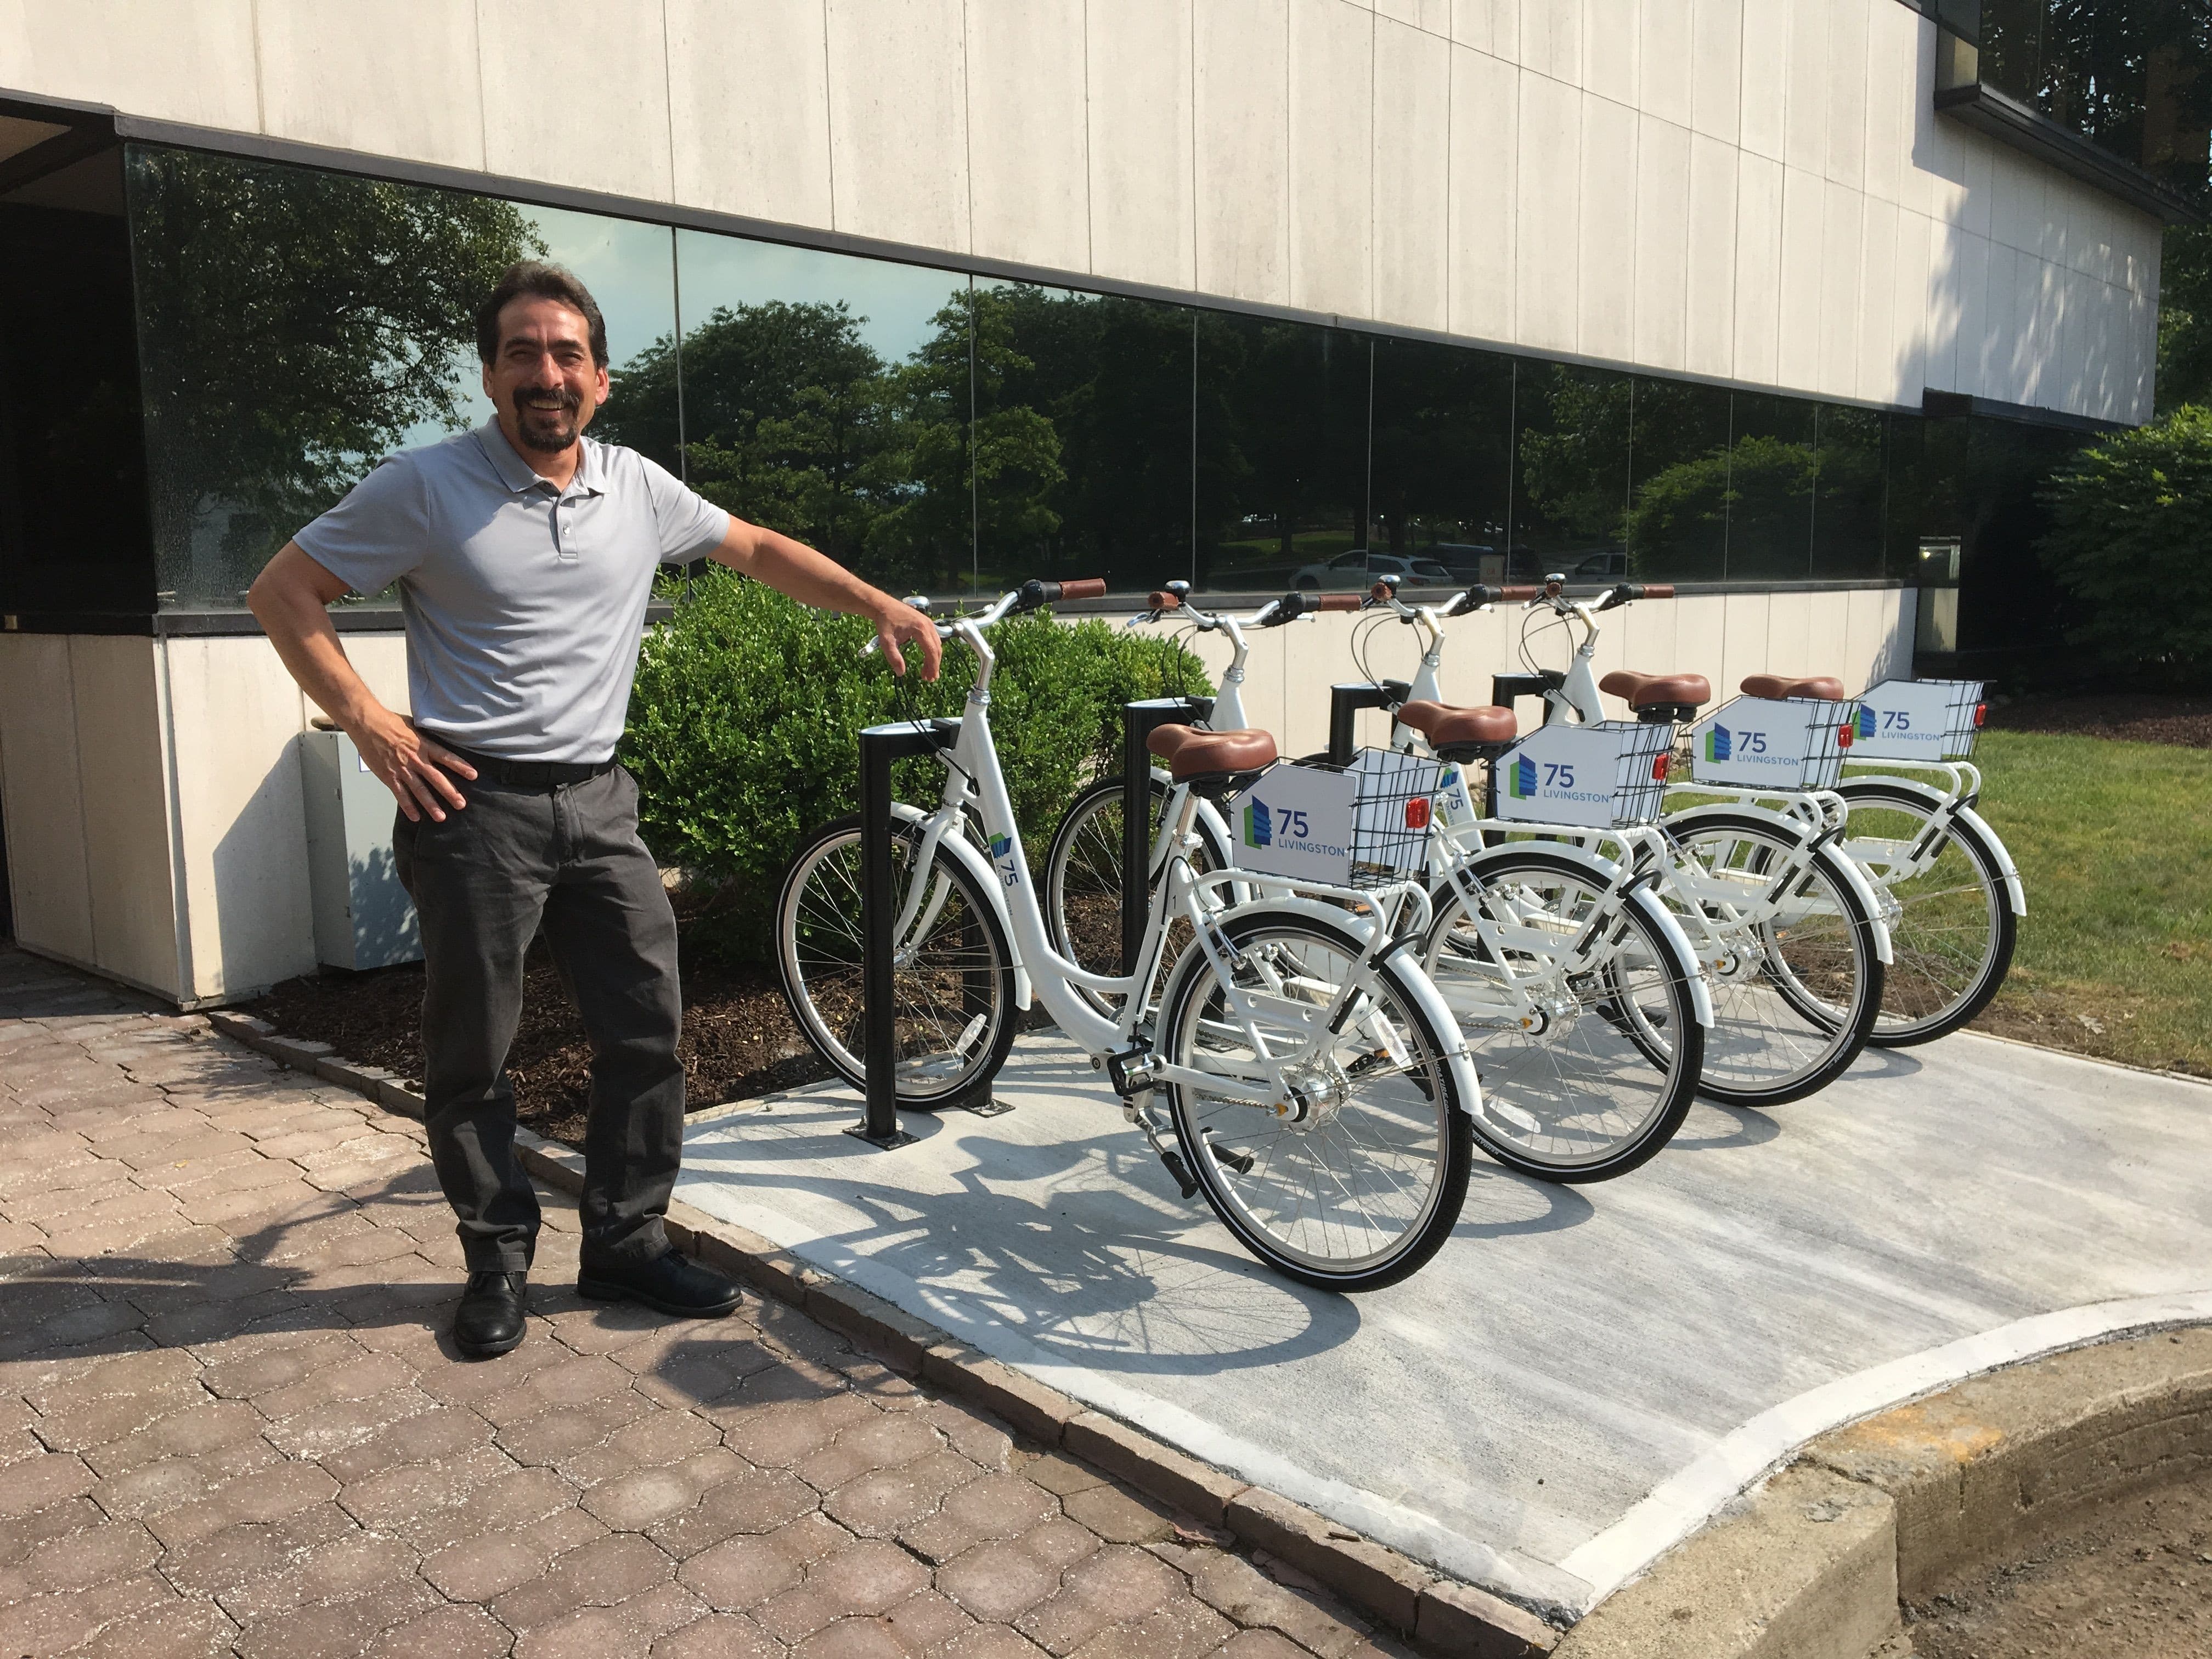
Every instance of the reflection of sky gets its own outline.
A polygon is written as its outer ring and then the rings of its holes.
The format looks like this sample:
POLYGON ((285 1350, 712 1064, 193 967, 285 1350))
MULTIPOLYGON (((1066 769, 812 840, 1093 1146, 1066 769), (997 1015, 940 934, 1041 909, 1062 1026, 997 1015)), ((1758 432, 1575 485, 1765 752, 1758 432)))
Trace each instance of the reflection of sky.
POLYGON ((696 326, 717 307, 778 301, 793 303, 845 301, 860 323, 860 337, 888 362, 903 360, 935 331, 932 319, 969 280, 957 273, 685 230, 678 233, 684 311, 689 326, 696 326))
MULTIPOLYGON (((860 319, 861 337, 889 362, 904 359, 935 331, 932 319, 967 279, 964 275, 687 230, 672 233, 665 228, 549 208, 521 210, 546 246, 545 258, 570 270, 592 294, 606 321, 611 362, 618 377, 612 399, 620 399, 619 371, 636 353, 672 332, 677 317, 673 260, 680 257, 686 322, 694 328, 717 307, 780 300, 793 303, 844 301, 860 319)), ((463 393, 462 419, 471 426, 490 418, 492 406, 482 393, 480 368, 471 349, 456 370, 454 382, 463 393)), ((402 448, 436 441, 447 430, 433 421, 419 423, 404 435, 402 448)))

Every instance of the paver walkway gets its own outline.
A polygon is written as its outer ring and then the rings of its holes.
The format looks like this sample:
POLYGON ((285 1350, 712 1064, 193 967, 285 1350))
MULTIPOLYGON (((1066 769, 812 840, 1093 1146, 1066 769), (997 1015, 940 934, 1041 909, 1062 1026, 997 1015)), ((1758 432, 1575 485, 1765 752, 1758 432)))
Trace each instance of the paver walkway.
POLYGON ((0 1655, 315 1656, 783 1656, 1292 1659, 1402 1653, 1277 1564, 1251 1562, 1071 1460, 1025 1449, 989 1418, 907 1383, 791 1308, 749 1299, 731 1320, 694 1323, 577 1299, 574 1206, 549 1192, 525 1346, 488 1364, 456 1361, 444 1335, 460 1276, 459 1249, 415 1124, 275 1066, 208 1030, 16 951, 0 950, 0 1655))

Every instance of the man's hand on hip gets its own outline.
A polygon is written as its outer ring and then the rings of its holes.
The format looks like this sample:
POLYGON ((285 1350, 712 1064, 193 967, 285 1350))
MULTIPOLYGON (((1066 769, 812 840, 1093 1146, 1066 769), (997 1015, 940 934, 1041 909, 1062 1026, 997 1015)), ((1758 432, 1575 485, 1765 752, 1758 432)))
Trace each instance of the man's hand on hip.
POLYGON ((878 646, 896 672, 903 674, 908 667, 901 645, 909 643, 920 647, 921 678, 929 682, 939 678, 942 647, 935 625, 926 615, 903 602, 885 597, 876 616, 878 646))
POLYGON ((477 774, 467 763, 422 735, 392 711, 381 708, 348 728, 366 766, 392 791, 403 815, 417 823, 426 814, 434 821, 443 822, 448 808, 463 811, 467 802, 447 773, 472 780, 477 774))

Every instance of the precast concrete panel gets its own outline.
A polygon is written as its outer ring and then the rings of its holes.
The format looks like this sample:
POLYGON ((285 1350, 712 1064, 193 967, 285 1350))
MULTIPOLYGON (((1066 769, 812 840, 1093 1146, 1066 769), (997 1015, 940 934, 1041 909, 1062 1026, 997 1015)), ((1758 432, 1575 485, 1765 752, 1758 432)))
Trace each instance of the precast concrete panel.
POLYGON ((1290 302, 1304 309, 1355 316, 1372 315, 1372 236, 1376 214, 1372 165, 1376 95, 1373 61, 1374 15, 1345 0, 1289 0, 1289 134, 1290 302))
POLYGON ((1580 248, 1583 122, 1580 95, 1572 86, 1525 70, 1519 76, 1516 158, 1515 313, 1518 339, 1530 346, 1571 351, 1576 349, 1580 248))
POLYGON ((1781 212, 1782 228, 1776 358, 1772 379, 1781 386, 1809 391, 1819 384, 1820 361, 1820 307, 1823 283, 1822 258, 1826 219, 1826 182, 1816 173, 1786 166, 1783 171, 1781 212))
POLYGON ((1104 275, 1188 290, 1197 285, 1193 134, 1193 0, 1118 0, 1112 8, 1086 7, 1087 156, 1091 269, 1104 275))
POLYGON ((75 732, 79 748, 83 841, 93 939, 87 962, 173 998, 180 993, 178 922, 172 876, 169 800, 155 642, 143 635, 78 635, 68 640, 75 732))
POLYGON ((1504 341, 1520 337, 1516 307, 1520 74, 1511 64, 1475 50, 1455 46, 1450 57, 1449 308, 1448 328, 1461 334, 1504 341))
POLYGON ((477 0, 476 9, 481 54, 485 164, 495 173, 538 179, 647 201, 668 201, 674 194, 670 97, 671 52, 661 0, 477 0), (590 87, 590 118, 580 119, 571 87, 590 87))
POLYGON ((1194 147, 1197 283, 1206 292, 1263 302, 1287 303, 1290 291, 1289 19, 1287 0, 1204 0, 1194 9, 1194 147))
POLYGON ((1691 124, 1697 132, 1734 149, 1739 142, 1745 100, 1742 70, 1746 40, 1743 0, 1691 0, 1692 37, 1690 76, 1692 106, 1691 124))
POLYGON ((825 0, 665 0, 672 174, 677 201, 782 222, 828 227, 833 221, 825 0))
POLYGON ((1522 0, 1519 26, 1519 61, 1525 69, 1569 86, 1582 85, 1583 64, 1583 0, 1522 0))
POLYGON ((0 85, 94 103, 109 103, 149 117, 248 132, 261 125, 255 65, 254 0, 198 0, 188 8, 169 0, 78 0, 65 5, 49 0, 25 0, 0 9, 0 85))
POLYGON ((971 250, 963 12, 961 0, 828 0, 827 28, 834 229, 963 254, 971 250))
POLYGON ((1693 373, 1725 378, 1734 374, 1734 321, 1736 305, 1737 157, 1734 149, 1699 131, 1691 135, 1689 157, 1684 350, 1683 367, 1693 373))
POLYGON ((380 4, 262 4, 256 9, 262 128, 274 137, 476 170, 488 167, 477 9, 438 0, 383 0, 380 4))
POLYGON ((1638 12, 1637 106, 1646 115, 1686 129, 1692 125, 1692 92, 1693 8, 1684 0, 1643 0, 1638 12))
POLYGON ((1452 75, 1454 47, 1438 36, 1378 16, 1374 30, 1375 129, 1372 169, 1375 219, 1373 276, 1375 314, 1384 320, 1441 331, 1449 328, 1448 286, 1452 242, 1452 75))
POLYGON ((1510 62, 1518 62, 1520 0, 1450 0, 1450 30, 1453 42, 1510 62))
POLYGON ((1830 68, 1827 61, 1830 0, 1767 0, 1784 15, 1783 88, 1784 100, 1782 159, 1791 169, 1825 177, 1827 161, 1827 100, 1830 68))
POLYGON ((1588 94, 1632 108, 1638 107, 1641 38, 1639 7, 1634 0, 1583 0, 1583 86, 1588 94))
POLYGON ((75 684, 66 635, 0 633, 0 804, 4 804, 8 872, 15 937, 27 946, 88 963, 96 952, 85 828, 82 769, 88 758, 76 727, 75 684))
POLYGON ((1779 161, 1745 150, 1737 152, 1735 258, 1735 303, 1732 372, 1736 380, 1758 384, 1775 381, 1780 314, 1779 296, 1782 256, 1783 168, 1779 161))
POLYGON ((1692 136, 1687 128, 1646 114, 1638 120, 1635 218, 1634 362, 1654 368, 1680 370, 1686 367, 1686 336, 1691 226, 1690 182, 1692 136))
POLYGON ((1864 196, 1829 179, 1821 185, 1822 221, 1820 278, 1820 355, 1817 377, 1808 384, 1820 391, 1854 392, 1858 380, 1858 351, 1862 308, 1863 305, 1864 196))
POLYGON ((1896 376, 1897 357, 1894 338, 1895 269, 1899 234, 1899 213, 1893 204, 1869 195, 1863 198, 1863 223, 1856 294, 1858 313, 1858 333, 1856 343, 1856 395, 1871 401, 1900 403, 1909 396, 1896 376))
POLYGON ((966 8, 967 110, 974 252, 1073 271, 1094 268, 1090 231, 1085 0, 1032 0, 1022 5, 982 5, 966 8))
POLYGON ((1870 22, 1869 14, 1870 6, 1894 7, 1897 0, 1824 0, 1828 14, 1826 40, 1820 49, 1824 70, 1826 137, 1823 172, 1827 179, 1857 193, 1866 189, 1870 22))
POLYGON ((1577 322, 1575 349, 1583 355, 1617 361, 1634 358, 1639 121, 1632 107, 1585 92, 1583 100, 1577 322))

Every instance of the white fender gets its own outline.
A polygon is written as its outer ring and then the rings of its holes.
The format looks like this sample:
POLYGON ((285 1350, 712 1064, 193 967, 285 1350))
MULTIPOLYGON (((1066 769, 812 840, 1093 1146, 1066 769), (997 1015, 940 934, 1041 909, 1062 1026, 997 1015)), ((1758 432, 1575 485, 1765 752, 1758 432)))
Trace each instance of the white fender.
MULTIPOLYGON (((1396 953, 1409 991, 1441 1041, 1449 1045, 1443 1055, 1465 1112, 1480 1121, 1482 1117, 1480 1087, 1474 1064, 1456 1020, 1409 947, 1396 953)), ((1295 914, 1369 941, 1380 923, 1376 915, 1359 916, 1339 906, 1297 897, 1266 897, 1235 906, 1221 913, 1216 920, 1223 924, 1247 915, 1295 914)), ((1204 951, 1188 950, 1176 969, 1177 981, 1206 960, 1204 951)), ((1170 986, 1161 1004, 1166 1007, 1176 987, 1170 986)))
MULTIPOLYGON (((2005 884, 2008 902, 2014 916, 2025 916, 2027 910, 2023 884, 2009 851, 1985 821, 1972 808, 1960 808, 1954 816, 1978 836, 1996 863, 2005 884)), ((1953 797, 1947 792, 1914 779, 1887 775, 1869 775, 1845 779, 1839 791, 1847 801, 1850 797, 1850 785, 1856 783, 1876 783, 1905 792, 1921 799, 1932 811, 1947 805, 1953 797)))
MULTIPOLYGON (((1709 988, 1694 948, 1673 913, 1644 886, 1630 895, 1630 901, 1677 951, 1677 962, 1689 986, 1695 1016, 1699 1024, 1710 1029, 1715 1022, 1709 988)), ((1543 844, 1545 853, 1565 856, 1586 866, 1595 883, 1607 887, 1620 878, 1619 863, 1577 843, 1563 842, 1543 844)), ((1461 867, 1479 878, 1484 860, 1523 849, 1510 846, 1481 849, 1465 855, 1461 867)))
MULTIPOLYGON (((990 900, 1002 927, 1012 960, 1016 1007, 1025 1012, 1031 1006, 1032 994, 1030 976, 1021 957, 1019 943, 1006 908, 1001 878, 980 851, 968 840, 963 825, 957 825, 940 838, 939 846, 961 864, 990 900)), ((893 818, 922 827, 932 815, 908 803, 895 801, 890 805, 893 818)))
MULTIPOLYGON (((1708 817, 1747 816, 1765 820, 1796 838, 1804 838, 1808 828, 1802 820, 1768 808, 1729 803, 1694 807, 1665 816, 1662 824, 1671 832, 1708 817)), ((1877 960, 1886 966, 1893 962, 1892 942, 1879 897, 1865 872, 1853 860, 1838 853, 1835 863, 1863 905, 1869 918, 1877 960)))

